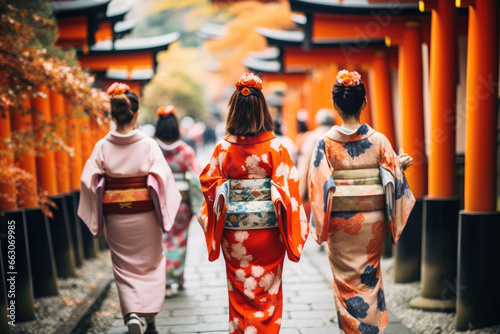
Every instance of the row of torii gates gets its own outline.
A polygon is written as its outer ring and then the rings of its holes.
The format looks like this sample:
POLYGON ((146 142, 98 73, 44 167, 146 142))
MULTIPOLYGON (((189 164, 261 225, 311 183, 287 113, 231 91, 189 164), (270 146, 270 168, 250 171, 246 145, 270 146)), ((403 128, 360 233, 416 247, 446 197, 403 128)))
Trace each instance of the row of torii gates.
POLYGON ((253 53, 243 61, 250 70, 261 73, 266 82, 285 82, 288 86, 283 104, 282 118, 292 138, 296 133, 296 111, 302 107, 315 113, 321 108, 331 108, 331 90, 337 71, 341 69, 358 70, 368 84, 368 103, 360 118, 388 137, 396 151, 401 148, 415 159, 413 166, 406 171, 406 176, 417 201, 403 236, 394 250, 395 281, 401 283, 421 280, 421 296, 410 303, 412 307, 430 310, 456 310, 456 326, 458 331, 500 324, 500 292, 496 287, 500 273, 500 215, 497 209, 496 172, 499 51, 499 3, 495 0, 464 0, 386 1, 374 0, 364 3, 350 1, 330 2, 315 0, 289 0, 294 20, 301 29, 287 31, 259 28, 258 32, 267 39, 270 49, 253 53), (463 193, 457 188, 456 163, 457 152, 465 154, 465 166, 463 193), (430 119, 426 137, 424 116, 430 119), (457 126, 465 131, 457 134, 457 126), (426 101, 430 102, 430 108, 425 107, 426 101), (460 80, 461 90, 456 90, 460 80))
MULTIPOLYGON (((36 128, 35 140, 42 141, 45 131, 54 131, 59 139, 74 150, 71 155, 66 151, 53 151, 33 146, 23 153, 15 155, 8 162, 22 168, 36 179, 31 189, 21 190, 17 196, 12 185, 0 184, 0 191, 14 200, 0 202, 0 333, 11 334, 12 327, 8 324, 14 303, 15 323, 35 319, 35 298, 58 295, 57 277, 71 277, 76 275, 75 268, 81 266, 87 258, 96 257, 98 252, 106 247, 105 238, 94 239, 86 227, 76 214, 79 199, 80 181, 83 166, 90 155, 96 142, 107 134, 109 124, 100 122, 95 116, 82 110, 75 110, 71 103, 62 96, 44 87, 38 87, 46 96, 24 101, 25 110, 34 110, 34 112, 9 111, 0 118, 0 151, 13 150, 7 143, 20 134, 30 135, 36 128), (53 211, 53 219, 46 217, 31 193, 36 193, 40 187, 57 206, 53 211), (7 232, 11 221, 15 221, 15 267, 9 267, 7 232), (6 278, 15 275, 15 296, 8 293, 12 287, 6 278), (53 130, 40 126, 52 122, 55 126, 53 130)), ((71 47, 77 49, 77 58, 82 68, 96 75, 96 84, 105 90, 115 81, 126 82, 140 97, 143 86, 154 76, 157 65, 156 59, 158 51, 167 50, 170 44, 178 40, 181 35, 177 32, 146 38, 121 38, 131 32, 138 22, 134 20, 125 20, 125 16, 131 9, 130 5, 110 7, 111 0, 72 0, 68 1, 51 1, 58 28, 58 38, 56 45, 65 48, 71 47)))

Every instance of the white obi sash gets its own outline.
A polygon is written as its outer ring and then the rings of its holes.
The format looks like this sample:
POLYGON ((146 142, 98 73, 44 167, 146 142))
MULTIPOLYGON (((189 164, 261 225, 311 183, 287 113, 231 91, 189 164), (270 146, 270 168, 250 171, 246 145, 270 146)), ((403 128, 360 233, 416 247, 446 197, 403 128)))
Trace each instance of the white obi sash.
POLYGON ((258 229, 278 227, 277 217, 271 194, 272 187, 271 183, 271 179, 246 179, 234 180, 232 179, 225 182, 218 188, 214 205, 214 210, 218 217, 221 213, 219 210, 219 202, 223 199, 226 204, 226 214, 224 227, 228 229, 258 229))

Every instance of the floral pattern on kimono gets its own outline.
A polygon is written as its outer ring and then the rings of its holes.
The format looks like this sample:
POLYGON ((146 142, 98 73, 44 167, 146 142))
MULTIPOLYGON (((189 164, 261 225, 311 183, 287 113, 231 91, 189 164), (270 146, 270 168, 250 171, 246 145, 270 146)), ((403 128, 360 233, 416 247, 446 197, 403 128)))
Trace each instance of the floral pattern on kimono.
POLYGON ((209 163, 201 173, 200 178, 205 201, 197 217, 204 230, 210 262, 218 259, 222 247, 227 270, 229 302, 229 333, 278 333, 281 324, 282 306, 281 278, 285 251, 291 261, 298 261, 309 232, 309 225, 298 192, 298 173, 286 149, 271 132, 264 132, 254 136, 245 137, 229 135, 217 144, 209 163), (218 188, 229 179, 271 179, 273 191, 272 200, 278 214, 278 227, 255 229, 225 229, 226 203, 219 201, 219 207, 214 208, 218 188))
POLYGON ((329 249, 329 258, 334 280, 333 286, 341 333, 371 334, 383 332, 387 324, 387 315, 380 268, 380 259, 386 228, 389 228, 394 245, 398 242, 415 202, 415 198, 410 190, 397 156, 386 137, 364 123, 353 134, 346 134, 335 126, 317 142, 310 165, 309 183, 312 207, 311 232, 314 239, 319 243, 327 241, 329 249), (364 203, 362 196, 355 201, 357 208, 353 211, 332 211, 333 196, 339 186, 345 184, 357 184, 357 191, 365 195, 370 193, 370 184, 351 180, 335 180, 333 176, 335 171, 371 169, 381 167, 382 175, 387 171, 395 180, 395 201, 391 219, 388 219, 386 211, 383 207, 379 209, 370 209, 372 203, 364 203))
MULTIPOLYGON (((163 247, 166 260, 166 273, 167 285, 173 283, 178 283, 182 284, 184 280, 184 269, 187 250, 187 246, 189 225, 193 215, 189 201, 182 201, 171 231, 163 235, 163 247)), ((170 145, 167 145, 157 139, 158 144, 162 150, 163 154, 173 173, 185 173, 190 170, 198 176, 201 171, 201 167, 195 157, 195 152, 188 144, 181 140, 176 141, 170 145)))

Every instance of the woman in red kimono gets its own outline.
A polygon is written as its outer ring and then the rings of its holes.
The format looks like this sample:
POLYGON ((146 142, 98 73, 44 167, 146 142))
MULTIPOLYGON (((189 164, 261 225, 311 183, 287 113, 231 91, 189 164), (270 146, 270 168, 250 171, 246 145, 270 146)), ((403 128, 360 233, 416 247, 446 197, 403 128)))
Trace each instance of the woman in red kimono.
POLYGON ((163 246, 166 259, 166 287, 165 296, 170 297, 173 295, 172 288, 173 283, 177 284, 179 289, 183 289, 184 277, 184 268, 186 255, 189 224, 193 215, 190 195, 189 190, 189 182, 186 178, 186 173, 193 174, 189 176, 197 178, 202 170, 195 158, 195 152, 187 143, 180 139, 179 127, 176 115, 176 109, 172 106, 158 108, 157 113, 159 117, 155 134, 156 140, 161 149, 166 160, 173 172, 180 192, 183 198, 173 226, 170 232, 164 235, 163 240, 163 246))
POLYGON ((202 172, 200 178, 205 201, 197 217, 204 230, 210 262, 218 259, 221 247, 225 259, 229 299, 229 333, 241 333, 250 334, 261 333, 270 334, 279 332, 283 307, 281 282, 285 251, 291 261, 299 261, 309 230, 307 219, 298 194, 298 173, 286 149, 272 133, 273 123, 262 92, 262 80, 252 74, 245 74, 235 83, 236 89, 230 99, 227 126, 228 135, 217 144, 209 163, 202 172))
POLYGON ((387 314, 380 268, 380 259, 387 226, 396 245, 416 201, 406 181, 402 168, 410 165, 412 161, 408 155, 397 156, 386 137, 365 124, 360 124, 359 119, 360 113, 365 104, 365 89, 359 73, 342 70, 339 74, 333 88, 332 97, 334 105, 342 119, 342 127, 334 126, 317 142, 310 165, 309 182, 313 217, 311 234, 318 243, 327 242, 329 259, 333 275, 333 285, 335 301, 341 333, 354 334, 375 334, 383 332, 387 324, 387 314))

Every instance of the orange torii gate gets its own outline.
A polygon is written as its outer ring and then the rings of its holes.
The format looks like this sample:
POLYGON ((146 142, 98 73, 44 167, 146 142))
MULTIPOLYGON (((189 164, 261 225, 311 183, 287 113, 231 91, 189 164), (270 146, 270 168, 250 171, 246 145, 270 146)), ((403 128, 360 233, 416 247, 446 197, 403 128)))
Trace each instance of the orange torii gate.
MULTIPOLYGON (((429 40, 430 21, 428 15, 421 13, 417 3, 401 3, 391 6, 386 3, 360 4, 333 4, 311 0, 290 0, 291 10, 306 13, 305 35, 308 40, 331 38, 351 38, 358 42, 352 47, 345 49, 344 55, 352 57, 363 52, 370 40, 384 38, 386 45, 397 45, 399 50, 398 60, 399 76, 400 106, 402 122, 402 141, 399 146, 414 158, 413 166, 405 172, 417 202, 408 222, 406 231, 402 236, 397 247, 394 247, 395 267, 395 282, 408 282, 420 279, 421 253, 421 234, 423 199, 426 193, 426 165, 423 108, 423 79, 421 46, 422 40, 429 40)), ((379 67, 386 62, 379 62, 375 68, 379 71, 378 79, 383 79, 380 84, 387 84, 387 69, 379 67)), ((379 102, 377 111, 384 106, 379 102)), ((385 102, 389 94, 384 92, 385 102)), ((311 42, 304 41, 306 48, 311 42)), ((375 81, 375 90, 378 85, 375 81)))

